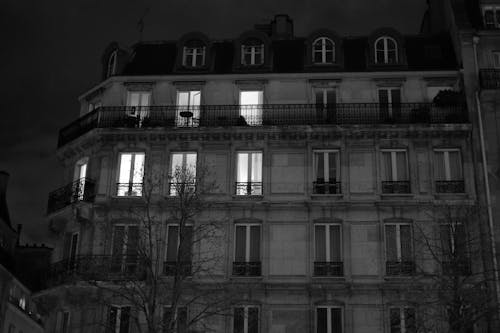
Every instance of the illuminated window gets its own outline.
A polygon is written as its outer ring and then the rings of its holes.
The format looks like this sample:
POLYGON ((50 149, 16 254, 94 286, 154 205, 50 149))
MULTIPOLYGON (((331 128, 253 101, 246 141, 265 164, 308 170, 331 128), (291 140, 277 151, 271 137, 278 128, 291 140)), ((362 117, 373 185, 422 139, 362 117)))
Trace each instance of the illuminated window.
POLYGON ((262 195, 262 152, 239 152, 237 155, 237 172, 236 195, 262 195))
POLYGON ((245 124, 251 126, 262 125, 262 116, 263 108, 262 110, 263 100, 263 91, 257 91, 240 91, 240 115, 243 119, 245 124))
POLYGON ((177 101, 176 124, 179 127, 197 127, 199 123, 200 114, 201 92, 200 90, 188 90, 184 91, 177 91, 177 101))
POLYGON ((375 63, 380 64, 380 63, 385 64, 394 64, 398 62, 398 54, 397 45, 396 41, 392 38, 387 36, 384 36, 377 39, 374 44, 375 52, 375 63))
POLYGON ((120 156, 119 175, 117 189, 117 196, 142 196, 143 190, 144 164, 145 154, 143 153, 121 153, 120 156))
POLYGON ((325 37, 321 37, 316 39, 313 43, 312 52, 312 59, 315 64, 327 64, 335 62, 335 43, 330 39, 325 37))
POLYGON ((196 181, 196 174, 197 152, 180 152, 176 153, 171 153, 171 170, 170 176, 172 177, 170 183, 170 187, 169 191, 171 196, 175 196, 179 191, 186 190, 194 190, 196 181))

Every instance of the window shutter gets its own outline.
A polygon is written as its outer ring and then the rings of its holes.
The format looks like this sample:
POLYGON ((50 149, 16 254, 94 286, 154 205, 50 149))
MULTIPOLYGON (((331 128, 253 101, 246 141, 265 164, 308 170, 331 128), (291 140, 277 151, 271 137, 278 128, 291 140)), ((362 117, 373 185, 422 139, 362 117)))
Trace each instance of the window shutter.
POLYGON ((315 261, 321 262, 325 262, 326 260, 326 247, 325 232, 326 226, 322 225, 316 225, 315 228, 315 261))
POLYGON ((342 333, 342 312, 340 308, 331 308, 331 319, 332 333, 342 333))
POLYGON ((327 330, 327 308, 317 308, 317 333, 328 333, 327 330))
POLYGON ((250 226, 250 261, 253 262, 260 262, 260 226, 250 226))
POLYGON ((233 318, 234 324, 233 323, 234 333, 244 333, 244 316, 245 316, 243 307, 238 307, 234 309, 234 316, 233 318))
POLYGON ((167 257, 166 260, 172 262, 178 261, 177 260, 178 238, 178 226, 172 226, 172 225, 168 227, 167 257))
POLYGON ((236 226, 235 255, 235 261, 238 262, 245 262, 246 260, 246 254, 245 256, 246 248, 246 226, 236 226))
POLYGON ((387 225, 385 226, 386 236, 386 260, 389 261, 396 261, 398 260, 397 255, 397 251, 396 230, 396 226, 394 225, 387 225))
POLYGON ((409 225, 400 225, 400 231, 401 253, 401 259, 404 261, 412 261, 412 245, 411 230, 411 226, 409 225))
POLYGON ((341 240, 340 229, 340 225, 330 225, 330 261, 340 262, 341 260, 341 240))

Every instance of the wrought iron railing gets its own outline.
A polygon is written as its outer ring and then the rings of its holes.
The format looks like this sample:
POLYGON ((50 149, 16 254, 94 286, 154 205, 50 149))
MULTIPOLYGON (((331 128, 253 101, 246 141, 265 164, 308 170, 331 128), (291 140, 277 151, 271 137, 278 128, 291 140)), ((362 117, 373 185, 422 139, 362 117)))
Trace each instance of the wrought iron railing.
POLYGON ((339 261, 321 262, 315 261, 314 264, 314 275, 317 276, 337 276, 335 277, 343 276, 343 262, 339 261))
POLYGON ((33 321, 37 323, 39 325, 43 327, 44 323, 41 316, 37 313, 30 309, 28 304, 27 303, 27 298, 22 299, 20 298, 9 295, 8 300, 8 301, 20 311, 33 321))
POLYGON ((233 266, 232 275, 237 276, 261 276, 261 262, 259 261, 257 262, 233 262, 233 266))
POLYGON ((117 183, 117 196, 121 196, 136 197, 142 196, 143 192, 143 183, 117 183))
POLYGON ((196 184, 191 182, 189 183, 169 183, 169 192, 170 196, 177 196, 179 192, 180 193, 186 193, 186 194, 190 193, 194 193, 196 190, 196 184))
POLYGON ((486 89, 500 89, 500 69, 481 69, 480 72, 480 82, 481 88, 486 89))
POLYGON ((236 182, 236 195, 243 196, 247 196, 262 195, 262 182, 236 182))
POLYGON ((60 188, 49 193, 49 196, 47 209, 47 213, 51 213, 61 209, 76 202, 80 201, 93 202, 95 195, 95 185, 94 181, 88 178, 81 178, 60 188))
POLYGON ((50 266, 46 275, 46 286, 48 287, 62 284, 74 281, 98 281, 121 280, 143 280, 145 276, 145 270, 138 255, 80 255, 73 258, 66 259, 55 263, 50 266))
POLYGON ((400 194, 411 193, 410 181, 382 181, 382 193, 387 194, 400 194))
POLYGON ((448 261, 444 261, 442 262, 442 266, 443 274, 451 276, 458 276, 460 275, 465 276, 472 275, 470 262, 467 258, 462 260, 448 261))
POLYGON ((169 276, 178 275, 176 274, 183 276, 190 276, 192 273, 192 262, 190 261, 183 261, 179 262, 173 261, 168 261, 164 262, 164 274, 169 276))
POLYGON ((465 185, 463 180, 453 180, 445 181, 441 180, 435 182, 436 186, 436 192, 439 193, 464 193, 465 191, 465 185))
POLYGON ((252 105, 204 105, 195 107, 175 106, 170 105, 162 106, 135 107, 119 106, 100 107, 74 121, 62 129, 59 134, 59 147, 95 128, 140 128, 169 127, 214 127, 237 126, 276 126, 299 125, 336 125, 359 124, 379 124, 442 123, 462 123, 467 122, 467 113, 465 105, 438 106, 432 103, 402 103, 394 104, 368 103, 339 103, 326 106, 321 106, 314 104, 274 104, 252 105))
POLYGON ((412 261, 386 261, 386 275, 392 276, 399 275, 410 275, 414 274, 415 270, 415 263, 412 261))
POLYGON ((341 182, 331 181, 327 182, 321 181, 314 181, 313 184, 313 194, 340 194, 341 192, 341 182))

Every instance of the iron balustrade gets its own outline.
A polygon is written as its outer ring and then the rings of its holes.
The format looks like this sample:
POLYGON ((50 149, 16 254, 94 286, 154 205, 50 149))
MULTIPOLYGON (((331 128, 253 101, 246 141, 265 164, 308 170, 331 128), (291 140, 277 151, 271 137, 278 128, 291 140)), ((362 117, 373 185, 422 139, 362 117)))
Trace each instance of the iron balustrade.
POLYGON ((190 261, 168 261, 164 262, 164 274, 168 276, 180 275, 181 276, 190 276, 192 273, 192 262, 190 261))
POLYGON ((261 276, 261 263, 262 262, 259 261, 255 262, 233 262, 233 266, 232 275, 237 276, 261 276))
POLYGON ((470 263, 468 259, 463 259, 461 260, 447 261, 443 261, 442 264, 442 268, 443 274, 451 276, 457 276, 459 275, 464 276, 468 276, 472 274, 471 267, 470 263))
POLYGON ((481 69, 479 75, 480 73, 480 82, 481 88, 486 89, 500 89, 500 69, 481 69))
POLYGON ((410 181, 406 180, 407 181, 382 181, 382 193, 387 194, 404 194, 411 193, 410 181))
POLYGON ((88 178, 81 178, 60 188, 49 193, 49 197, 48 201, 47 212, 51 213, 61 209, 67 206, 80 201, 91 202, 95 199, 95 182, 88 178))
POLYGON ((464 193, 465 191, 465 185, 463 180, 447 180, 445 181, 441 180, 435 182, 436 188, 436 192, 439 193, 464 193))
POLYGON ((188 182, 190 183, 169 183, 169 192, 170 196, 177 196, 179 192, 180 193, 194 193, 196 190, 196 184, 192 182, 188 182))
POLYGON ((81 255, 62 260, 51 265, 48 270, 46 276, 46 287, 54 286, 74 281, 88 281, 131 280, 143 280, 145 276, 145 270, 138 255, 81 255))
POLYGON ((236 182, 236 195, 241 196, 249 196, 262 195, 262 182, 236 182))
POLYGON ((321 181, 314 181, 313 184, 313 194, 341 194, 341 182, 331 181, 327 182, 321 181))
POLYGON ((334 276, 339 277, 344 275, 343 270, 343 262, 339 261, 322 262, 316 261, 314 263, 314 275, 317 276, 334 276))
POLYGON ((413 261, 386 261, 386 275, 390 276, 401 275, 410 275, 414 274, 415 270, 415 265, 413 261))
POLYGON ((143 183, 117 183, 117 196, 127 196, 138 197, 142 196, 143 190, 143 183))
POLYGON ((252 105, 206 105, 191 107, 170 105, 137 107, 123 106, 114 106, 100 107, 74 121, 60 130, 58 143, 59 147, 73 140, 95 128, 176 128, 246 126, 277 126, 300 125, 340 125, 363 124, 400 124, 423 123, 427 124, 450 123, 467 123, 467 111, 465 105, 438 106, 432 103, 403 103, 393 104, 371 103, 338 103, 324 106, 313 104, 274 104, 252 105))

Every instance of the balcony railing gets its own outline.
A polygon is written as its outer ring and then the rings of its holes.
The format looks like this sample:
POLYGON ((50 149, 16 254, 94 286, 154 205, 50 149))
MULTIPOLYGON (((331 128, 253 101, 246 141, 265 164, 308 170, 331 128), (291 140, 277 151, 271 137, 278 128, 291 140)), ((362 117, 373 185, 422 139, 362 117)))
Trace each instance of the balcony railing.
POLYGON ((236 195, 241 196, 249 196, 262 195, 262 182, 236 182, 236 195))
POLYGON ((436 192, 439 193, 463 193, 465 192, 465 188, 464 181, 462 180, 450 180, 448 181, 437 181, 435 182, 436 186, 436 192))
POLYGON ((26 304, 27 300, 26 298, 23 299, 12 296, 9 295, 8 299, 9 303, 16 307, 19 310, 26 315, 26 316, 39 325, 43 327, 44 325, 43 320, 42 322, 42 317, 37 313, 28 308, 28 305, 26 304))
POLYGON ((314 261, 314 275, 317 276, 328 276, 339 277, 343 276, 343 262, 320 262, 316 261, 315 263, 314 261))
POLYGON ((117 183, 117 196, 134 197, 138 197, 142 196, 143 190, 143 183, 117 183))
POLYGON ((50 266, 46 275, 46 287, 58 285, 74 281, 95 281, 124 280, 143 280, 145 276, 145 271, 138 256, 136 255, 82 255, 72 258, 63 260, 55 263, 50 266))
POLYGON ((340 194, 341 192, 341 182, 331 181, 327 182, 321 181, 314 181, 313 184, 313 194, 340 194))
POLYGON ((415 270, 415 265, 413 261, 387 261, 386 264, 386 275, 390 276, 405 275, 410 275, 414 274, 415 270))
POLYGON ((47 212, 50 213, 54 212, 74 203, 80 201, 93 202, 95 195, 95 185, 94 181, 88 178, 81 178, 58 189, 53 191, 49 194, 49 198, 48 203, 47 212))
POLYGON ((192 262, 190 261, 184 261, 180 262, 172 261, 168 261, 164 262, 164 274, 169 276, 173 276, 177 274, 183 276, 190 276, 192 273, 192 262))
POLYGON ((169 183, 169 192, 170 196, 177 196, 179 192, 180 193, 187 193, 185 194, 194 193, 196 190, 196 184, 191 182, 189 183, 169 183))
POLYGON ((467 276, 472 274, 471 269, 470 261, 468 260, 456 260, 454 261, 444 261, 442 262, 442 266, 443 274, 451 276, 467 276))
POLYGON ((325 107, 314 104, 275 104, 253 105, 204 105, 193 108, 188 108, 181 106, 152 106, 137 108, 121 106, 100 107, 78 119, 62 129, 59 134, 59 147, 95 128, 148 128, 163 127, 167 128, 182 127, 260 126, 315 125, 381 124, 440 123, 462 123, 467 122, 467 114, 465 105, 439 106, 432 103, 402 103, 396 104, 364 103, 337 103, 325 107))
POLYGON ((261 262, 259 261, 257 262, 233 262, 233 268, 232 275, 237 276, 261 276, 261 262))
POLYGON ((382 181, 382 193, 387 194, 404 194, 411 193, 410 182, 411 181, 382 181))
POLYGON ((486 89, 500 89, 500 69, 481 69, 480 72, 480 82, 481 88, 486 89))

